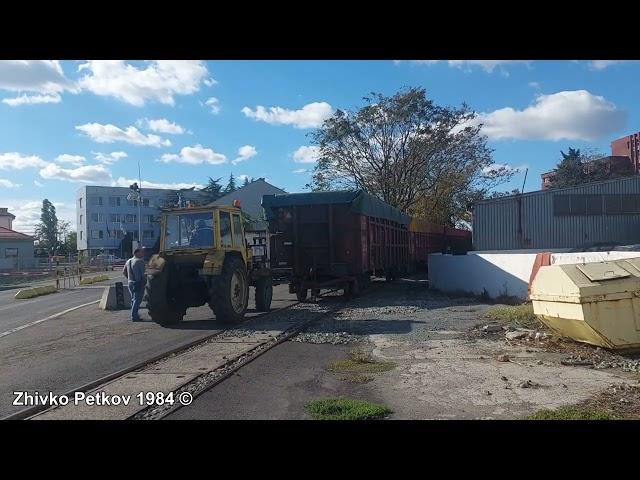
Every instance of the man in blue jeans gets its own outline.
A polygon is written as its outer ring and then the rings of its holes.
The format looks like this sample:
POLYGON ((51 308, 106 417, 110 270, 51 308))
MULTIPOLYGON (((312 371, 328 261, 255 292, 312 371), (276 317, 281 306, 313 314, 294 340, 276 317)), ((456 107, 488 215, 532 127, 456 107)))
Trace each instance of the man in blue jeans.
POLYGON ((142 321, 139 315, 138 310, 141 304, 143 298, 146 281, 145 271, 144 256, 143 248, 140 247, 135 249, 133 257, 126 261, 122 274, 128 279, 128 286, 131 296, 131 320, 134 322, 142 321))

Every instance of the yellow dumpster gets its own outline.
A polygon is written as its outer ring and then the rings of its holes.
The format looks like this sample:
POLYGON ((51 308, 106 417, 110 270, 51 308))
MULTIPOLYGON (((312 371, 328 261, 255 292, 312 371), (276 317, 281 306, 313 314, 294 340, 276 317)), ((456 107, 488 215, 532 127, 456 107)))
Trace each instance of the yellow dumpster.
POLYGON ((612 349, 640 349, 640 257, 622 260, 581 264, 553 265, 541 267, 532 283, 530 297, 532 301, 534 312, 547 326, 560 335, 574 340, 612 349))

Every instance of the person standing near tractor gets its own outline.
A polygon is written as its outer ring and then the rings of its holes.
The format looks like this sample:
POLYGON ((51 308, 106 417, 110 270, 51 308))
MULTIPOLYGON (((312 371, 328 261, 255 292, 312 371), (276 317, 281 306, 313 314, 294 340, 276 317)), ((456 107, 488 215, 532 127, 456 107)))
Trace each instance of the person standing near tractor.
POLYGON ((144 253, 143 248, 139 247, 134 250, 134 256, 127 260, 124 266, 122 274, 128 279, 128 286, 131 296, 131 320, 134 322, 142 321, 138 312, 140 306, 144 295, 146 280, 145 272, 144 253))

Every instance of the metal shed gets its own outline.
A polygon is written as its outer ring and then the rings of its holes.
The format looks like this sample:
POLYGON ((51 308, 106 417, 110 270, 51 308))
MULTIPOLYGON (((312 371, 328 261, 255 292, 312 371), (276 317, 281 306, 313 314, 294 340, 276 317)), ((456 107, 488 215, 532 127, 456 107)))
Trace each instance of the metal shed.
POLYGON ((473 242, 475 250, 549 249, 560 248, 575 248, 589 243, 604 242, 616 242, 622 244, 640 244, 640 175, 566 188, 532 192, 477 202, 473 205, 473 242))

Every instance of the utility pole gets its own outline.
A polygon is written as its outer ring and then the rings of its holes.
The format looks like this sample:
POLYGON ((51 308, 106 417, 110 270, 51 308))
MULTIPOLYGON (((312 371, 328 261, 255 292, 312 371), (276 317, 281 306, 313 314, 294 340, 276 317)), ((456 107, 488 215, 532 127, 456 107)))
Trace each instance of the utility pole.
POLYGON ((140 189, 141 181, 140 164, 138 160, 139 182, 133 184, 128 187, 133 191, 126 198, 131 201, 133 200, 137 201, 138 209, 138 241, 137 243, 140 248, 142 245, 142 240, 141 203, 142 203, 141 188, 140 189))

